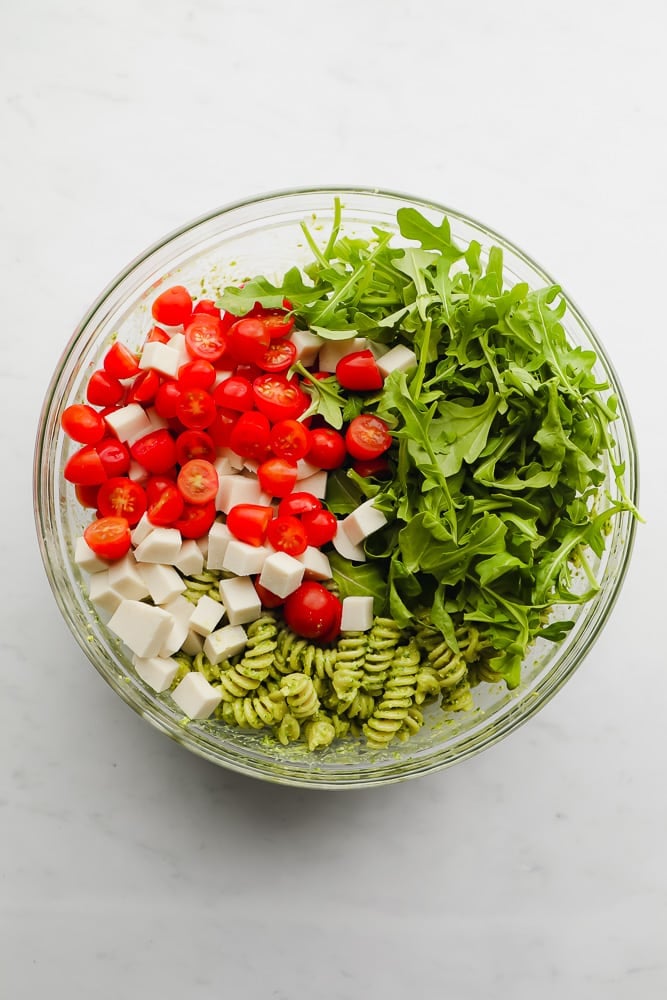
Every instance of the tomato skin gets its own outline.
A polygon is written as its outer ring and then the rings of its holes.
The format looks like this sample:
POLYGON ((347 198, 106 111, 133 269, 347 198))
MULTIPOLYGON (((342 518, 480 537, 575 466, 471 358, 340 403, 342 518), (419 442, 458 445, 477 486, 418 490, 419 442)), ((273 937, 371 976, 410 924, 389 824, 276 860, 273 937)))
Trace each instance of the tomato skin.
POLYGON ((109 516, 100 518, 88 525, 84 531, 84 539, 89 546, 100 558, 110 561, 121 559, 129 550, 131 545, 130 527, 125 517, 109 516))
POLYGON ((274 609, 283 605, 284 599, 270 591, 262 585, 257 577, 253 581, 255 589, 263 607, 267 609, 274 609))
POLYGON ((180 388, 176 381, 170 380, 162 383, 157 391, 154 402, 154 406, 158 415, 164 419, 173 419, 176 415, 178 402, 180 398, 180 388))
POLYGON ((251 381, 241 375, 233 375, 218 384, 213 393, 213 397, 217 405, 227 409, 243 412, 251 411, 254 407, 254 400, 253 389, 251 381))
POLYGON ((227 350, 228 346, 227 339, 223 331, 221 320, 215 316, 204 313, 200 313, 188 323, 185 330, 186 348, 193 359, 202 359, 214 363, 220 359, 227 350))
POLYGON ((231 355, 237 362, 256 363, 270 343, 270 335, 262 321, 251 317, 244 317, 233 324, 229 330, 229 351, 231 355))
POLYGON ((173 523, 173 527, 177 528, 185 539, 197 539, 208 533, 217 515, 214 500, 202 505, 184 504, 183 514, 173 523))
POLYGON ((275 455, 295 461, 304 458, 310 448, 311 440, 309 431, 297 420, 288 419, 277 422, 272 428, 270 438, 270 446, 275 455))
POLYGON ((91 445, 85 445, 72 455, 66 463, 63 474, 65 479, 69 482, 76 485, 89 486, 99 485, 107 479, 107 473, 100 457, 95 447, 91 445))
POLYGON ((340 601, 321 584, 313 581, 307 581, 302 584, 286 598, 284 608, 285 621, 291 630, 305 638, 332 641, 340 626, 340 617, 342 613, 340 601))
POLYGON ((97 497, 99 486, 95 484, 87 485, 77 484, 75 487, 75 494, 80 505, 86 508, 97 509, 97 497))
POLYGON ((289 381, 283 374, 267 374, 255 378, 253 385, 253 390, 256 407, 274 423, 282 420, 295 419, 303 413, 308 405, 309 399, 295 381, 289 381))
POLYGON ((207 390, 211 388, 215 380, 216 374, 216 370, 210 362, 199 358, 180 366, 178 373, 178 385, 180 389, 184 389, 197 388, 207 390))
POLYGON ((216 306, 214 301, 210 299, 201 299, 195 306, 193 310, 193 315, 205 314, 214 316, 219 319, 221 318, 221 310, 216 306))
POLYGON ((126 444, 115 438, 108 437, 103 439, 96 447, 96 450, 104 467, 106 473, 108 477, 121 476, 126 474, 130 468, 131 460, 130 452, 126 444))
POLYGON ((160 377, 155 369, 148 369, 140 373, 129 388, 127 396, 127 403, 134 403, 145 404, 153 401, 160 387, 160 377))
POLYGON ((155 474, 165 473, 171 469, 176 462, 176 448, 174 440, 170 432, 164 428, 159 430, 150 432, 137 440, 130 448, 132 457, 149 472, 155 474))
POLYGON ((343 388, 353 391, 365 391, 382 389, 383 383, 383 378, 371 350, 362 350, 345 356, 337 363, 335 375, 339 383, 343 388))
POLYGON ((123 398, 125 390, 120 382, 101 368, 92 373, 86 388, 86 397, 89 403, 95 406, 100 406, 104 407, 116 404, 123 398))
POLYGON ((338 527, 338 522, 334 514, 325 509, 319 509, 321 510, 304 513, 302 517, 302 523, 307 539, 308 544, 319 548, 332 541, 336 534, 338 527))
POLYGON ((176 416, 186 428, 196 430, 204 430, 214 422, 217 414, 216 406, 213 397, 202 388, 182 389, 176 410, 176 416))
POLYGON ((61 426, 63 430, 70 438, 79 443, 86 444, 95 444, 103 438, 105 433, 105 423, 103 417, 90 406, 83 404, 72 404, 64 410, 61 419, 61 426))
POLYGON ((216 416, 212 424, 208 427, 206 432, 212 439, 216 447, 221 448, 230 446, 231 433, 239 418, 239 413, 223 408, 218 408, 216 416))
POLYGON ((380 455, 378 458, 366 460, 358 460, 354 462, 352 468, 358 475, 364 478, 374 478, 384 480, 391 478, 391 470, 388 460, 380 455))
POLYGON ((152 305, 152 315, 155 320, 167 326, 178 326, 186 323, 192 312, 192 299, 187 289, 179 284, 168 288, 155 299, 152 305))
POLYGON ((278 515, 281 516, 291 515, 297 517, 322 509, 322 501, 307 491, 293 492, 285 498, 281 500, 278 509, 278 515))
POLYGON ((155 502, 167 488, 176 486, 175 478, 170 475, 162 475, 153 475, 149 477, 144 487, 147 497, 147 501, 149 506, 155 502))
POLYGON ((131 527, 136 525, 146 510, 147 504, 146 492, 140 485, 125 477, 112 477, 101 485, 98 492, 98 508, 103 517, 124 517, 131 527))
POLYGON ((299 519, 291 515, 279 516, 270 521, 267 530, 267 539, 274 548, 296 557, 306 551, 308 543, 305 528, 299 519))
POLYGON ((240 414, 231 430, 229 441, 230 447, 241 457, 253 459, 261 462, 265 460, 269 451, 270 426, 268 418, 264 414, 254 411, 240 414))
POLYGON ((264 505, 246 504, 238 504, 231 508, 227 516, 226 525, 235 537, 251 545, 258 546, 262 545, 265 540, 268 526, 273 516, 272 508, 264 505))
POLYGON ((260 464, 257 470, 257 474, 262 490, 274 497, 284 498, 292 492, 297 478, 297 467, 295 463, 283 458, 274 457, 266 460, 260 464))
POLYGON ((168 344, 171 338, 169 334, 159 326, 153 326, 146 338, 146 343, 157 342, 165 344, 168 344))
POLYGON ((156 493, 153 499, 148 501, 147 516, 150 523, 156 526, 170 526, 183 515, 185 506, 183 498, 175 484, 168 482, 159 493, 156 493))
POLYGON ((272 340, 269 345, 257 359, 257 365, 262 371, 270 373, 280 372, 284 372, 293 364, 296 359, 296 347, 291 341, 281 338, 272 340))
POLYGON ((355 459, 365 461, 375 459, 382 455, 392 445, 392 439, 388 426, 385 421, 373 414, 364 413, 354 418, 348 426, 345 437, 345 444, 350 455, 355 459))
MULTIPOLYGON (((257 302, 248 315, 248 316, 257 318, 261 320, 268 331, 271 339, 280 339, 286 337, 294 329, 294 317, 279 309, 269 309, 263 307, 257 302)), ((290 303, 284 307, 289 311, 293 308, 290 303)))
POLYGON ((307 460, 325 470, 332 470, 341 466, 347 457, 346 443, 342 435, 332 428, 316 428, 311 431, 311 446, 306 456, 307 460))
POLYGON ((137 356, 130 351, 125 345, 117 341, 110 347, 105 356, 103 361, 103 365, 106 372, 113 377, 120 380, 134 377, 140 372, 137 356))
POLYGON ((203 459, 192 459, 184 464, 177 475, 177 485, 186 503, 199 505, 206 504, 215 499, 219 483, 217 471, 211 463, 203 459))
POLYGON ((203 431, 186 430, 176 438, 176 461, 181 466, 192 459, 203 459, 212 464, 216 457, 216 450, 214 442, 210 435, 203 431))

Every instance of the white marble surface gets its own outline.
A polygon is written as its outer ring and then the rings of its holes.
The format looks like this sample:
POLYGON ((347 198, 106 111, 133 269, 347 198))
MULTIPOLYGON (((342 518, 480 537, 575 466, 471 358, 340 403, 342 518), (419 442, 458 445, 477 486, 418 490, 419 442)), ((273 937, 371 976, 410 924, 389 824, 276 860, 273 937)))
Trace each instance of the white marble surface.
POLYGON ((0 10, 2 331, 1 350, 2 558, 0 792, 0 995, 17 1000, 54 996, 272 1000, 438 997, 521 1000, 659 998, 667 993, 666 754, 667 657, 665 651, 665 322, 666 132, 664 48, 667 10, 661 0, 529 2, 320 2, 120 0, 100 4, 23 0, 0 10), (232 199, 281 187, 334 182, 378 185, 432 197, 476 216, 515 240, 561 279, 602 336, 627 390, 641 448, 643 525, 627 583, 606 632, 572 682, 537 718, 489 753, 442 774, 375 792, 328 794, 274 788, 225 773, 189 755, 135 717, 89 667, 58 614, 38 558, 30 500, 31 453, 38 412, 49 375, 77 319, 106 282, 144 246, 187 219, 232 199))

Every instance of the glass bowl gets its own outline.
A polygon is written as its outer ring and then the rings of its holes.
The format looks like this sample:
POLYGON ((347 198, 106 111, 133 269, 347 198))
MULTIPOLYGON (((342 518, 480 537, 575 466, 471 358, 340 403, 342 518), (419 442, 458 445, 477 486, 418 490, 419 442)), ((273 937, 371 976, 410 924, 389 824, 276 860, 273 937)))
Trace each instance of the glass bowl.
MULTIPOLYGON (((150 723, 188 749, 213 762, 245 774, 281 783, 333 789, 377 785, 419 776, 453 764, 493 745, 529 718, 552 697, 580 665, 606 621, 618 595, 631 553, 636 523, 629 512, 614 517, 606 549, 597 567, 601 590, 592 602, 562 610, 576 625, 561 644, 538 640, 526 661, 521 685, 511 692, 502 684, 483 684, 475 689, 475 711, 451 715, 434 706, 417 736, 383 751, 371 750, 358 741, 339 741, 323 752, 308 753, 302 743, 283 748, 266 739, 265 734, 229 728, 213 721, 183 723, 182 714, 168 695, 157 695, 138 678, 120 641, 106 628, 87 598, 85 580, 73 559, 73 542, 89 520, 61 474, 70 448, 59 428, 64 407, 83 399, 86 380, 114 338, 138 350, 150 320, 150 303, 161 288, 177 282, 213 295, 220 286, 239 282, 251 274, 281 275, 292 266, 311 259, 299 224, 304 220, 326 241, 336 195, 343 201, 343 234, 369 236, 374 225, 397 232, 396 211, 401 205, 412 205, 434 221, 447 214, 455 240, 466 243, 475 238, 486 251, 493 244, 504 248, 506 284, 524 281, 536 288, 554 281, 522 251, 491 230, 453 210, 409 196, 376 190, 323 188, 280 192, 223 207, 167 236, 136 259, 106 289, 89 309, 64 351, 47 392, 38 431, 34 470, 35 507, 38 533, 45 567, 59 608, 85 655, 121 698, 150 723)), ((599 340, 571 300, 565 297, 567 310, 562 322, 572 343, 595 349, 600 378, 609 382, 619 401, 619 419, 614 425, 617 461, 625 463, 627 496, 636 501, 637 489, 636 450, 632 427, 619 382, 599 340)), ((606 486, 614 496, 614 480, 610 475, 606 486)))

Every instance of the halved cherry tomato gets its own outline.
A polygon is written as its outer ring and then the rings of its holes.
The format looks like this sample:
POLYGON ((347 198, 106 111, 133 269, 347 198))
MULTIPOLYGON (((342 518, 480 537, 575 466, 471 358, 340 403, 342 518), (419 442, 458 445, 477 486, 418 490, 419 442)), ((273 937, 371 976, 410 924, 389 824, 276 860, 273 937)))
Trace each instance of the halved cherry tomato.
POLYGON ((182 496, 175 484, 168 482, 148 505, 147 516, 150 523, 156 526, 170 526, 176 521, 183 516, 185 504, 182 496))
POLYGON ((180 366, 178 373, 178 382, 179 388, 183 389, 198 388, 206 390, 210 389, 215 381, 216 371, 211 362, 198 358, 180 366))
MULTIPOLYGON (((285 337, 291 332, 294 327, 294 317, 279 309, 267 309, 257 303, 248 315, 254 317, 261 319, 268 331, 271 339, 277 339, 285 337)), ((292 307, 290 303, 285 309, 291 310, 292 307)))
POLYGON ((367 478, 374 478, 384 480, 391 478, 391 469, 389 463, 386 458, 381 456, 377 458, 366 460, 359 460, 354 462, 352 468, 358 475, 367 478))
POLYGON ((117 341, 109 349, 104 358, 103 365, 106 372, 110 375, 120 380, 134 377, 140 372, 137 356, 130 351, 125 345, 117 341))
POLYGON ((306 455, 310 447, 310 432, 304 427, 302 423, 296 420, 289 419, 277 422, 272 428, 270 438, 270 446, 275 455, 279 457, 297 461, 306 455))
POLYGON ((172 468, 176 462, 176 448, 174 440, 170 432, 166 429, 160 429, 148 433, 133 443, 130 449, 132 457, 149 472, 157 474, 166 472, 172 468))
POLYGON ((178 473, 177 485, 184 499, 187 503, 200 505, 205 504, 215 499, 219 483, 217 471, 211 463, 202 459, 192 459, 184 464, 178 473))
POLYGON ((238 539, 254 546, 261 546, 265 540, 268 526, 273 516, 272 508, 264 505, 246 504, 238 504, 231 508, 227 516, 226 524, 230 532, 238 539))
POLYGON ((266 460, 260 464, 257 470, 257 474, 262 490, 274 497, 286 497, 293 490, 297 476, 297 467, 295 463, 283 458, 274 457, 266 460))
POLYGON ((232 430, 235 426, 239 418, 239 413, 225 408, 218 408, 216 416, 212 424, 207 428, 207 432, 212 439, 217 448, 229 447, 232 430))
POLYGON ((259 583, 259 579, 255 578, 253 582, 255 589, 263 607, 269 609, 273 609, 282 606, 284 599, 270 591, 261 584, 259 583))
POLYGON ((383 385, 383 376, 371 351, 366 349, 343 356, 336 366, 336 377, 339 383, 343 388, 354 391, 364 391, 381 389, 383 385))
POLYGON ((340 467, 345 460, 347 453, 345 441, 340 433, 331 428, 316 428, 310 431, 311 445, 307 454, 306 459, 321 469, 330 470, 340 467))
POLYGON ((297 556, 306 550, 308 543, 307 536, 304 526, 296 517, 287 515, 277 517, 270 521, 267 531, 267 539, 274 548, 293 556, 297 556))
POLYGON ((115 477, 108 480, 100 486, 98 494, 98 507, 101 514, 106 517, 124 517, 131 526, 136 525, 146 510, 147 504, 146 492, 139 484, 126 477, 115 477))
POLYGON ((83 507, 95 509, 97 508, 97 497, 99 486, 94 484, 92 485, 87 485, 77 484, 75 487, 75 493, 78 501, 83 507))
POLYGON ((167 488, 176 486, 175 478, 170 475, 151 475, 144 486, 147 497, 147 501, 149 506, 155 502, 167 488))
POLYGON ((240 415, 231 430, 229 441, 229 445, 236 453, 245 458, 254 459, 261 462, 265 460, 269 452, 270 424, 268 418, 262 413, 251 411, 240 415))
POLYGON ((162 383, 157 391, 154 402, 155 409, 159 416, 168 420, 176 417, 177 406, 180 396, 180 388, 176 381, 170 380, 162 383))
POLYGON ((229 331, 229 352, 237 362, 248 363, 256 363, 270 343, 270 336, 268 330, 261 320, 250 317, 244 317, 233 324, 229 331))
POLYGON ((284 614, 286 623, 291 630, 305 638, 332 641, 340 627, 341 604, 339 600, 321 584, 313 581, 303 583, 285 599, 284 614))
POLYGON ((101 369, 94 372, 89 379, 86 390, 86 397, 89 403, 96 406, 109 406, 118 403, 123 397, 125 391, 118 379, 110 375, 105 371, 101 369))
POLYGON ((296 517, 301 516, 307 513, 320 510, 322 507, 322 501, 310 493, 305 491, 301 491, 292 493, 280 501, 278 512, 279 516, 291 515, 296 517))
POLYGON ((219 383, 212 394, 217 405, 225 408, 242 412, 246 412, 254 408, 254 398, 252 384, 247 378, 239 375, 232 375, 219 383))
POLYGON ((193 310, 194 315, 202 314, 202 313, 220 318, 221 316, 221 310, 216 305, 214 301, 210 299, 201 299, 195 306, 193 310))
POLYGON ((100 457, 95 447, 91 445, 86 445, 69 457, 62 474, 67 481, 76 485, 92 486, 102 484, 107 478, 107 473, 100 457))
POLYGON ((152 305, 152 315, 155 320, 168 326, 177 326, 186 323, 192 312, 192 299, 187 289, 183 286, 175 285, 162 292, 154 301, 152 305))
POLYGON ((392 443, 392 439, 388 426, 385 421, 373 414, 364 413, 354 418, 348 426, 345 437, 345 443, 349 453, 353 458, 366 461, 377 458, 389 449, 392 443))
POLYGON ((338 527, 338 522, 334 514, 324 508, 320 510, 304 513, 302 517, 302 522, 309 546, 321 547, 332 541, 336 534, 338 527))
POLYGON ((72 404, 64 410, 61 419, 61 427, 70 438, 82 444, 95 444, 103 438, 105 433, 105 423, 103 417, 90 406, 83 404, 72 404))
POLYGON ((269 345, 257 359, 257 364, 260 369, 266 372, 284 372, 295 362, 297 353, 296 347, 290 340, 282 339, 272 340, 269 345))
POLYGON ((216 406, 211 394, 202 389, 194 388, 190 389, 182 389, 176 410, 176 416, 186 428, 196 430, 203 430, 211 425, 216 417, 216 406))
POLYGON ((183 465, 187 462, 194 459, 202 459, 212 463, 216 457, 216 450, 214 442, 210 435, 203 431, 191 430, 186 430, 176 438, 176 460, 179 465, 183 465))
POLYGON ((97 444, 96 449, 108 477, 124 476, 130 468, 131 460, 130 451, 126 444, 115 438, 107 437, 97 444))
POLYGON ((185 328, 186 349, 193 358, 206 360, 213 363, 220 359, 227 349, 227 340, 222 328, 221 320, 215 316, 204 313, 200 313, 192 318, 185 328))
POLYGON ((253 391, 257 408, 273 422, 290 419, 295 419, 303 413, 307 407, 309 401, 307 396, 294 381, 290 381, 282 374, 265 374, 255 379, 253 383, 253 391))
POLYGON ((129 551, 131 543, 130 527, 127 520, 123 517, 113 516, 107 516, 93 521, 84 531, 84 539, 89 546, 100 558, 112 561, 120 559, 129 551))
POLYGON ((150 402, 155 398, 160 386, 160 377, 155 369, 147 369, 138 376, 130 386, 127 396, 127 403, 135 402, 141 404, 145 404, 150 402))
POLYGON ((171 338, 169 333, 168 333, 159 326, 153 326, 146 337, 146 343, 157 342, 165 344, 168 344, 171 338))
POLYGON ((197 539, 207 534, 215 520, 217 514, 214 500, 207 503, 198 505, 185 504, 183 514, 173 523, 173 527, 177 528, 183 537, 189 539, 197 539))

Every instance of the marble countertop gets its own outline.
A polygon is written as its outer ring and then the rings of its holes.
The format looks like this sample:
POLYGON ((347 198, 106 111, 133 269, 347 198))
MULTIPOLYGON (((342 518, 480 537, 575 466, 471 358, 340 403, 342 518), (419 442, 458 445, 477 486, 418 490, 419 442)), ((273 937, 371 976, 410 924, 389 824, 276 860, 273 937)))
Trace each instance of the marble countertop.
POLYGON ((118 0, 113 4, 25 0, 0 12, 3 328, 1 346, 2 564, 0 787, 0 994, 18 1000, 45 996, 199 998, 234 996, 254 1000, 438 997, 521 1000, 659 998, 666 994, 667 867, 664 860, 667 667, 664 638, 667 475, 664 423, 667 77, 663 53, 667 8, 657 0, 632 3, 424 2, 408 8, 395 0, 320 2, 118 0), (525 248, 562 282, 598 331, 622 379, 639 437, 644 517, 626 584, 606 630, 575 677, 539 715, 493 750, 448 771, 384 790, 335 794, 277 788, 229 774, 183 751, 131 713, 91 669, 59 615, 39 559, 30 500, 32 451, 38 413, 50 374, 77 320, 109 279, 148 244, 183 222, 220 204, 270 189, 330 183, 374 185, 428 196, 481 219, 525 248))

